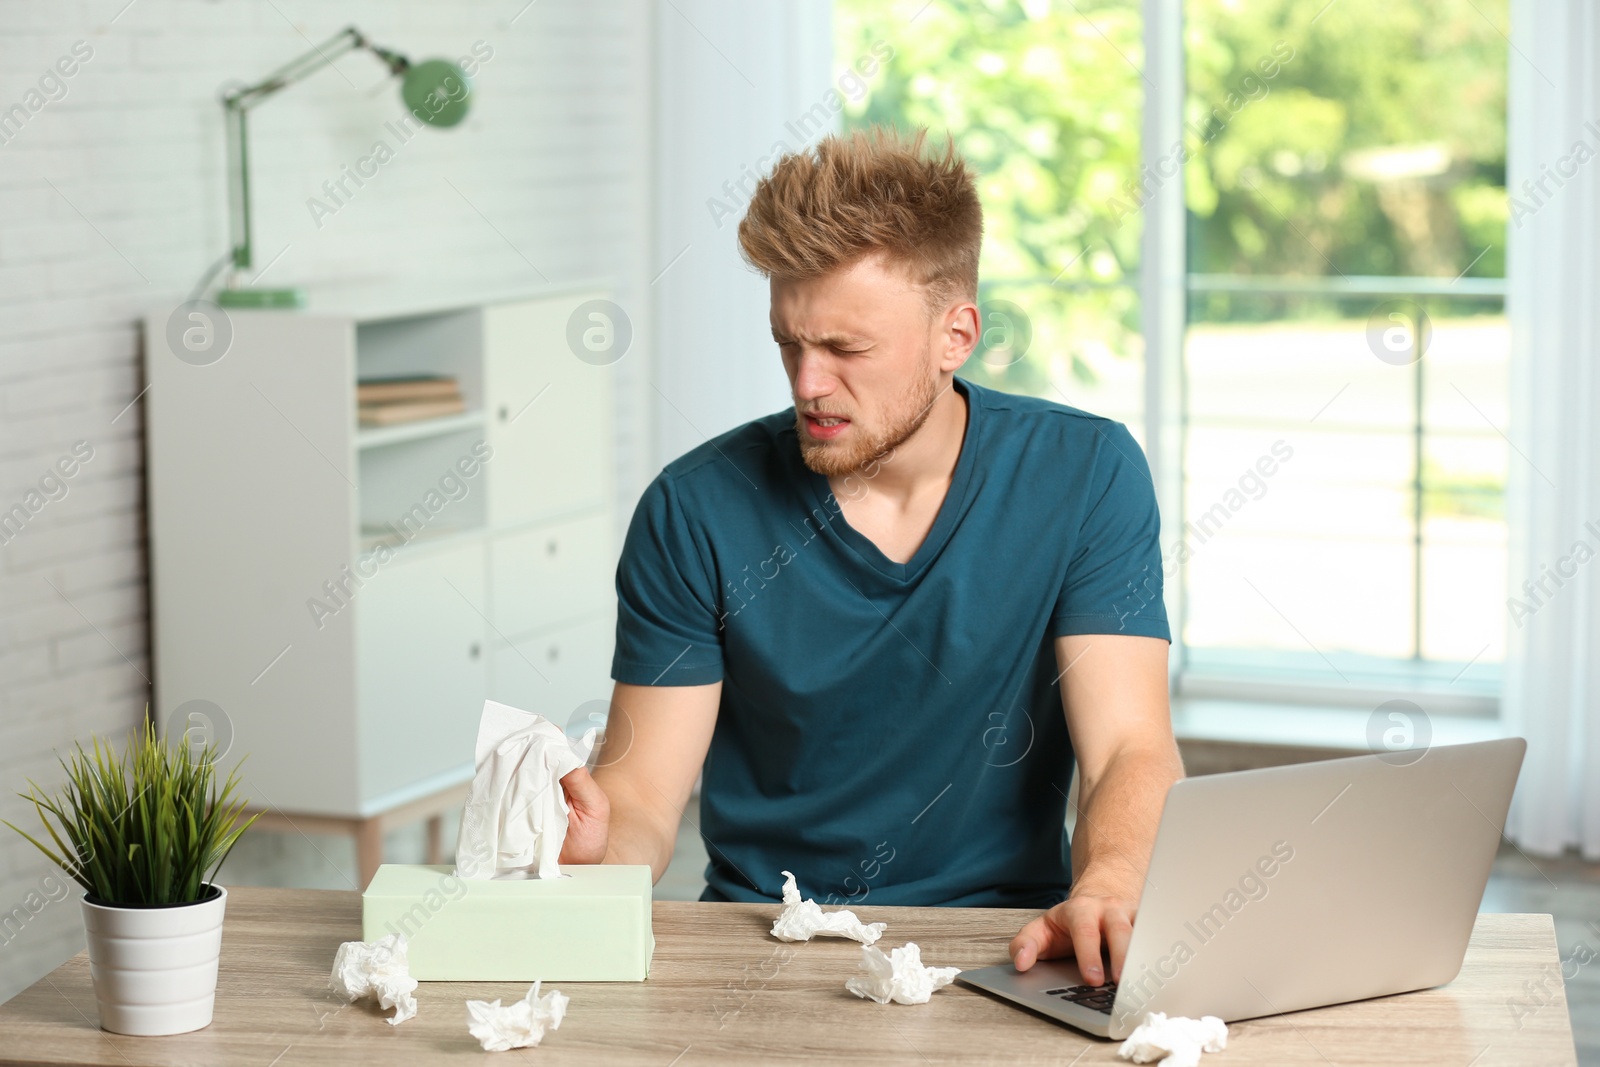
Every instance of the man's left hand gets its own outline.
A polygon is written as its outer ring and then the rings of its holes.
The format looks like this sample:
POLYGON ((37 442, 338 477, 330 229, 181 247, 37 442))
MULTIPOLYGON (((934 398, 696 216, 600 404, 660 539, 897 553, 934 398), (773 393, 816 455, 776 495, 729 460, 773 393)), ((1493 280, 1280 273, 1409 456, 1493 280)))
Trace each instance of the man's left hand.
POLYGON ((1088 886, 1074 886, 1071 897, 1025 925, 1009 945, 1009 952, 1018 971, 1028 971, 1038 960, 1069 957, 1077 959, 1085 984, 1098 986, 1106 982, 1102 958, 1102 945, 1106 946, 1110 957, 1111 981, 1119 980, 1131 935, 1135 908, 1129 897, 1111 890, 1088 886))

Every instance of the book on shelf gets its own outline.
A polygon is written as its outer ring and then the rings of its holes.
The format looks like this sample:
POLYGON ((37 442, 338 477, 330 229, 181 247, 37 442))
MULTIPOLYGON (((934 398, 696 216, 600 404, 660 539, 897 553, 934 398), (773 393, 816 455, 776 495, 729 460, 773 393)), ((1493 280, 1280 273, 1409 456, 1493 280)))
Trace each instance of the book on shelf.
POLYGON ((362 379, 357 382, 357 402, 362 405, 404 401, 433 399, 444 400, 460 396, 459 384, 455 378, 438 376, 398 376, 362 379))
POLYGON ((464 400, 458 395, 453 398, 387 402, 379 404, 361 404, 358 409, 359 424, 363 426, 390 426, 465 412, 464 400))

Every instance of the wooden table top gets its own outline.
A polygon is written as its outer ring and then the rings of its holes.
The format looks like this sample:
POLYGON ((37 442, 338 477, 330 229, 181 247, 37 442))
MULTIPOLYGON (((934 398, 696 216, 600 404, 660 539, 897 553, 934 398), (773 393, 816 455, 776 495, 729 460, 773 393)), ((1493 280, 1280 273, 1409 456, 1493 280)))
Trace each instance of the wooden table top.
MULTIPOLYGON (((857 969, 861 946, 838 938, 788 945, 768 936, 774 905, 657 902, 654 906, 655 957, 646 983, 554 984, 572 998, 566 1019, 537 1049, 512 1051, 505 1062, 683 1067, 735 1063, 1081 1065, 1115 1063, 1118 1043, 1094 1039, 958 984, 939 991, 926 1006, 878 1005, 847 993, 842 985, 857 969)), ((418 988, 419 1015, 393 1028, 371 1001, 347 1005, 326 986, 338 943, 360 937, 360 897, 351 891, 230 888, 214 1022, 204 1030, 172 1037, 128 1037, 99 1031, 86 954, 81 953, 0 1008, 0 1063, 289 1067, 305 1064, 397 1065, 489 1057, 467 1033, 466 999, 520 999, 528 987, 512 983, 424 983, 418 988)), ((1437 989, 1232 1024, 1228 1049, 1202 1061, 1220 1067, 1255 1065, 1443 1064, 1470 1067, 1510 1064, 1576 1065, 1551 918, 1547 915, 1480 915, 1460 977, 1437 989), (1545 1003, 1520 1017, 1511 1004, 1531 987, 1545 1003)), ((1008 941, 1032 913, 1012 910, 861 906, 862 920, 889 922, 889 944, 917 941, 928 964, 974 968, 1005 961, 1008 941)))

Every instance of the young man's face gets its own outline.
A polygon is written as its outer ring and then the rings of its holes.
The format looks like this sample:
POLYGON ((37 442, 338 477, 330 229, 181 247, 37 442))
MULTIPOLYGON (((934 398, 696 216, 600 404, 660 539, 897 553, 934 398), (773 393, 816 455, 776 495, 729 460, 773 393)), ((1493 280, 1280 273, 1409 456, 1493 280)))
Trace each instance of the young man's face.
MULTIPOLYGON (((962 363, 972 344, 963 346, 959 327, 952 343, 951 318, 958 320, 971 305, 956 306, 937 317, 929 314, 923 290, 895 265, 873 254, 817 279, 771 281, 771 324, 794 395, 799 442, 805 463, 817 473, 837 477, 851 473, 898 447, 922 426, 951 373, 962 363)), ((975 308, 968 314, 975 328, 975 308)))

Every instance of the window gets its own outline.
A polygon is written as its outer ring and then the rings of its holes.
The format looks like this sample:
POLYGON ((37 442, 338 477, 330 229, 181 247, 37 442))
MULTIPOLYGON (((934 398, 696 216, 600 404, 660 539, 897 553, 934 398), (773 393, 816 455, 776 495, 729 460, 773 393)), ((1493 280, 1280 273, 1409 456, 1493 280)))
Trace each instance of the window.
POLYGON ((1184 531, 1194 548, 1185 570, 1185 666, 1190 670, 1284 670, 1337 685, 1362 678, 1448 683, 1472 663, 1479 683, 1504 656, 1506 544, 1503 503, 1509 338, 1504 315, 1506 42, 1506 5, 1463 0, 1338 0, 1334 5, 1186 0, 1186 120, 1192 154, 1186 166, 1188 324, 1183 353, 1184 531))
POLYGON ((946 0, 900 4, 838 0, 836 59, 840 66, 886 42, 894 54, 845 113, 846 128, 880 122, 948 129, 981 176, 988 228, 982 267, 985 344, 962 374, 987 385, 1044 396, 1122 420, 1144 440, 1147 371, 1173 377, 1183 476, 1163 515, 1168 584, 1178 583, 1180 679, 1213 693, 1267 681, 1335 700, 1341 687, 1445 688, 1492 706, 1505 637, 1508 328, 1505 319, 1507 0, 1185 0, 1183 26, 1143 26, 1140 3, 946 0), (1180 181, 1185 209, 1183 351, 1169 362, 1149 357, 1141 333, 1141 236, 1150 197, 1180 181), (1152 107, 1181 108, 1185 162, 1140 149, 1142 117, 1152 107), (1143 70, 1146 38, 1181 33, 1184 71, 1143 70))

